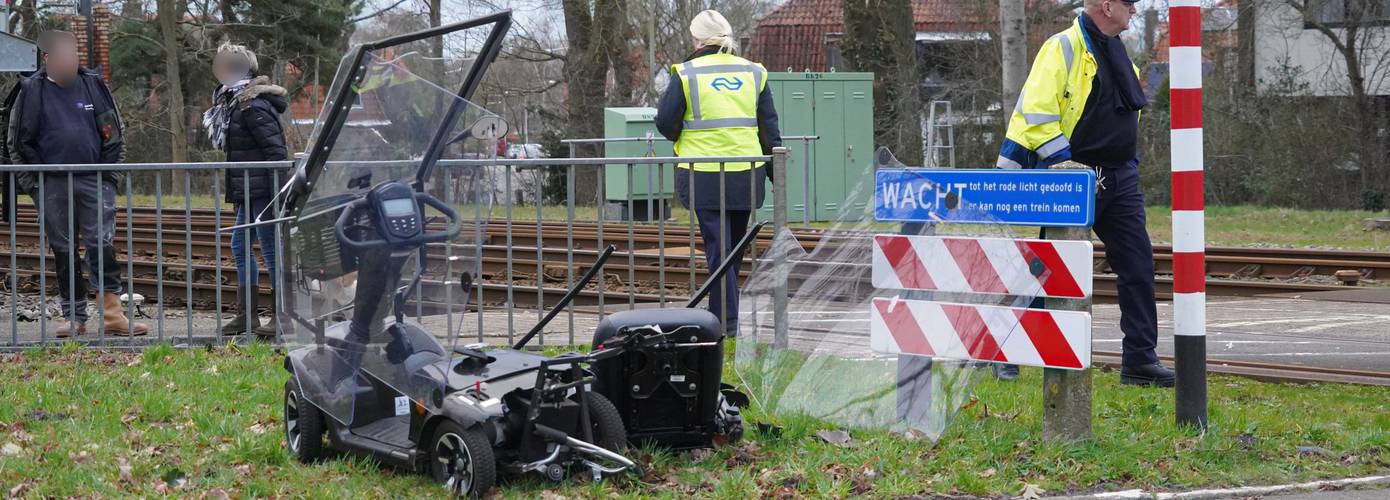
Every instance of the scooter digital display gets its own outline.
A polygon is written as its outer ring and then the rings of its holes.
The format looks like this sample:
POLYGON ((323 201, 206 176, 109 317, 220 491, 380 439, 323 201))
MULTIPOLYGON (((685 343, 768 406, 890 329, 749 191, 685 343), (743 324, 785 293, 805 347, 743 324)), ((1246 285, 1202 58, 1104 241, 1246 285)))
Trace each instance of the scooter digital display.
POLYGON ((375 187, 368 195, 369 202, 376 213, 381 236, 388 241, 400 241, 412 239, 422 232, 422 218, 413 191, 402 183, 390 182, 375 187))

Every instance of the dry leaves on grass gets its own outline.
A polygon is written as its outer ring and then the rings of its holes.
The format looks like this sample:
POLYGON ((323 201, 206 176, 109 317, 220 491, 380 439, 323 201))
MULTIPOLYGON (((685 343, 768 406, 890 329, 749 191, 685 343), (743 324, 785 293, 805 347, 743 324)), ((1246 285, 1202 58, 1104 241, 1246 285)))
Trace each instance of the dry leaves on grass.
POLYGON ((121 423, 128 425, 140 418, 142 411, 141 407, 135 406, 128 410, 120 419, 121 423))
POLYGON ((1037 485, 1029 483, 1025 483, 1019 494, 1019 498, 1022 500, 1038 500, 1046 491, 1037 485))
POLYGON ((726 460, 726 467, 732 468, 750 464, 764 458, 764 456, 760 451, 756 442, 751 441, 747 441, 735 448, 730 458, 726 460))
POLYGON ((816 436, 828 443, 833 444, 842 448, 853 448, 858 446, 847 431, 841 430, 828 431, 828 430, 816 431, 816 436))
POLYGON ((129 486, 134 486, 133 470, 128 460, 124 457, 117 457, 118 481, 123 484, 129 486))

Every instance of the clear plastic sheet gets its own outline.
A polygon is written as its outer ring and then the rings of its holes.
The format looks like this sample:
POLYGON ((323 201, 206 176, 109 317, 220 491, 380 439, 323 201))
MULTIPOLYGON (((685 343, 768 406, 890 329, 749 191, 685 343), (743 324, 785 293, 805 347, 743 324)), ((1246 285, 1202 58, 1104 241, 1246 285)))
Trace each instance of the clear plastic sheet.
MULTIPOLYGON (((879 223, 873 217, 874 176, 871 171, 859 177, 866 180, 854 188, 843 207, 865 207, 861 210, 845 210, 840 218, 808 242, 787 230, 775 235, 772 244, 759 258, 742 290, 741 336, 737 339, 734 370, 752 400, 755 411, 778 419, 806 415, 846 428, 912 431, 936 442, 969 395, 987 363, 972 360, 993 359, 999 347, 1020 330, 1018 318, 1008 309, 975 310, 974 305, 1026 308, 1041 291, 1041 285, 1009 295, 874 288, 872 281, 875 235, 938 235, 1015 238, 1014 230, 1001 224, 879 223), (870 341, 874 306, 887 313, 908 305, 908 301, 929 301, 948 304, 939 309, 945 314, 919 317, 922 330, 955 331, 958 343, 937 346, 933 355, 894 354, 870 341), (788 301, 785 336, 778 338, 775 304, 779 286, 785 286, 788 301)), ((964 280, 973 279, 972 273, 1015 272, 1019 269, 998 269, 1020 259, 991 258, 997 269, 989 271, 977 266, 961 265, 964 280)), ((902 167, 886 150, 879 150, 873 168, 902 167)))
MULTIPOLYGON (((457 71, 442 72, 444 61, 425 57, 428 38, 364 50, 359 61, 351 51, 340 65, 312 140, 304 173, 310 182, 295 195, 300 202, 289 216, 283 262, 287 262, 282 335, 302 395, 342 425, 363 425, 387 419, 407 418, 414 404, 431 408, 441 403, 454 350, 467 325, 461 320, 449 331, 423 328, 413 317, 447 315, 467 312, 471 288, 460 286, 465 275, 479 276, 481 242, 491 210, 486 197, 477 195, 484 166, 443 166, 431 161, 431 151, 438 160, 491 158, 504 123, 494 114, 458 96, 460 85, 494 23, 438 35, 459 47, 448 66, 457 71), (351 249, 340 240, 334 225, 345 210, 360 233, 352 239, 380 239, 367 213, 351 206, 375 187, 392 181, 412 187, 418 186, 456 212, 459 231, 445 242, 369 250, 351 249), (335 117, 330 111, 346 86, 353 104, 335 117)), ((417 203, 423 211, 425 233, 445 231, 450 222, 442 212, 417 203)))

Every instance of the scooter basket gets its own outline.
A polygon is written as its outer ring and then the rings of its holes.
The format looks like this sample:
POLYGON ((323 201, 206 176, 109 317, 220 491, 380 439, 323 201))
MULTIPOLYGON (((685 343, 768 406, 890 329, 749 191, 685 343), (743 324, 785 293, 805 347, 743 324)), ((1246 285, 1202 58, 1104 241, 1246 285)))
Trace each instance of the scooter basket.
POLYGON ((291 234, 298 233, 297 237, 289 238, 296 245, 293 249, 297 264, 304 277, 321 281, 340 277, 357 270, 357 256, 341 247, 336 231, 335 224, 342 210, 347 209, 341 206, 344 197, 332 197, 308 201, 302 211, 310 216, 298 218, 290 227, 291 234))
POLYGON ((594 389, 612 401, 622 415, 630 441, 636 444, 653 443, 676 448, 706 447, 713 443, 715 436, 724 435, 736 440, 742 428, 737 409, 726 403, 721 392, 721 377, 723 358, 722 336, 718 319, 707 311, 699 309, 627 310, 610 315, 600 322, 594 337, 594 347, 616 337, 639 334, 658 328, 667 335, 664 341, 628 348, 617 356, 595 362, 591 367, 595 375, 594 389))

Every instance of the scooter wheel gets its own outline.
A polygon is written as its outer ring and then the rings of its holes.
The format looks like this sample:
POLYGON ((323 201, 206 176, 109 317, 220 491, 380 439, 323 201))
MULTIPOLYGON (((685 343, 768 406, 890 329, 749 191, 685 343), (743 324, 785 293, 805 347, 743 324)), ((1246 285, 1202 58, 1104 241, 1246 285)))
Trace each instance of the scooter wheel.
POLYGON ((284 410, 285 434, 287 449, 296 459, 303 463, 312 463, 323 456, 323 436, 325 432, 324 416, 319 409, 308 402, 303 396, 295 380, 291 379, 285 383, 284 400, 284 410))
POLYGON ((478 429, 464 429, 455 422, 446 420, 435 429, 429 452, 432 477, 457 497, 479 498, 492 488, 496 478, 496 463, 490 443, 478 429))
POLYGON ((620 414, 613 403, 603 395, 595 392, 588 392, 590 420, 593 430, 594 444, 612 451, 619 451, 627 447, 627 434, 620 414))

